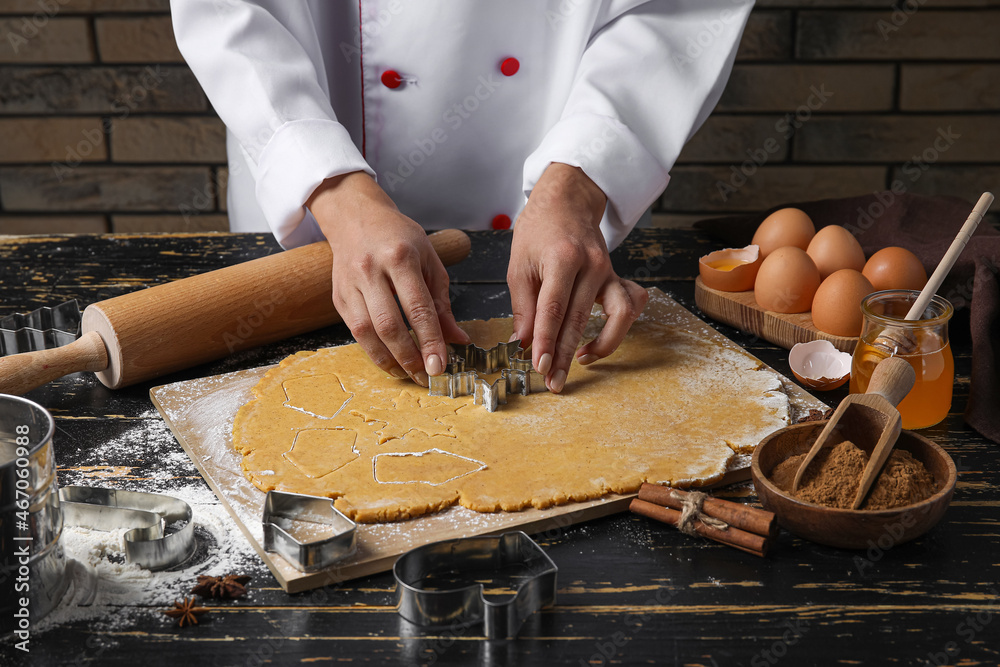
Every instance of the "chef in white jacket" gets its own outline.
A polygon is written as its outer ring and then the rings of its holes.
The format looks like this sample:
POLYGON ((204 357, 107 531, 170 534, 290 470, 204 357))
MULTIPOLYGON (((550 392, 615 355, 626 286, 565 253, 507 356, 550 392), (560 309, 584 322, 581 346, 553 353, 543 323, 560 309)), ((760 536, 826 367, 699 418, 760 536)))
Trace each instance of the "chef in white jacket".
POLYGON ((667 185, 670 170, 683 146, 710 113, 724 86, 753 0, 171 0, 177 44, 227 128, 229 167, 228 209, 233 231, 271 231, 286 249, 327 238, 333 250, 333 303, 371 359, 388 373, 420 382, 443 371, 447 341, 467 342, 451 312, 446 271, 431 248, 422 228, 506 229, 515 221, 508 273, 516 337, 532 344, 533 363, 553 392, 562 391, 574 353, 584 365, 613 353, 644 306, 647 294, 637 285, 614 274, 608 256, 667 185), (577 350, 593 303, 601 303, 609 318, 600 336, 577 350))

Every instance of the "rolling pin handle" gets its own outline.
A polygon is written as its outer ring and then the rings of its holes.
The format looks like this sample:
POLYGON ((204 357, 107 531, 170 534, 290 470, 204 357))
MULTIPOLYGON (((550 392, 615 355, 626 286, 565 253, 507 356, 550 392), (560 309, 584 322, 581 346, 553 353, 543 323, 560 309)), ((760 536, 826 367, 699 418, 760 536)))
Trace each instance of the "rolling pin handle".
POLYGON ((102 338, 97 332, 92 331, 85 334, 72 343, 60 347, 18 354, 0 358, 0 393, 16 395, 21 395, 68 374, 83 371, 98 371, 106 369, 108 365, 108 354, 102 338))
POLYGON ((445 266, 451 266, 463 260, 469 255, 471 248, 471 240, 466 233, 458 229, 445 229, 427 235, 430 241, 440 259, 445 266))

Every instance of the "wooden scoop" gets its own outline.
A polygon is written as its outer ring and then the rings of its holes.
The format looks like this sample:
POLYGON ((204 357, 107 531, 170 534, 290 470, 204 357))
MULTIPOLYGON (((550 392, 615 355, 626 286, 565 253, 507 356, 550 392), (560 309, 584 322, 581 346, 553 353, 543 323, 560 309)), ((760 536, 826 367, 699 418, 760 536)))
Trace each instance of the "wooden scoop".
POLYGON ((866 394, 850 394, 840 403, 827 424, 814 443, 796 473, 791 490, 796 491, 807 467, 830 438, 834 431, 842 431, 844 437, 837 441, 850 440, 863 450, 871 452, 869 461, 862 476, 852 509, 860 507, 869 489, 885 463, 901 431, 901 417, 896 407, 915 385, 915 372, 908 362, 898 357, 890 357, 878 363, 873 373, 866 394))

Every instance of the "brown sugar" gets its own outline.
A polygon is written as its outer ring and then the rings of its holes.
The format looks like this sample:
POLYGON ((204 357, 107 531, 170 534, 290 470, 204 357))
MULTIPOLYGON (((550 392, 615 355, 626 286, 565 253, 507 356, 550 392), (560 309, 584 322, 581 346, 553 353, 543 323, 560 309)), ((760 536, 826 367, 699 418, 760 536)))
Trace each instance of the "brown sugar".
MULTIPOLYGON (((791 493, 792 482, 798 469, 806 455, 802 454, 788 458, 775 467, 770 478, 781 490, 807 502, 835 508, 851 508, 864 469, 869 459, 868 454, 849 441, 844 441, 834 446, 822 449, 810 465, 801 481, 797 492, 791 493)), ((889 509, 916 503, 932 495, 938 489, 935 480, 922 463, 905 450, 894 449, 861 508, 865 510, 889 509)))

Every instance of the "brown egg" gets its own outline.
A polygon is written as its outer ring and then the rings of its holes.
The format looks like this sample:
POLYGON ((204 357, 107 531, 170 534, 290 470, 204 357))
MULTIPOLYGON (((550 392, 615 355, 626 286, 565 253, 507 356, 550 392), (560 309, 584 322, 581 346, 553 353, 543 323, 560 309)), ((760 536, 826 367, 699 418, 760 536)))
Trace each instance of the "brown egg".
POLYGON ((784 208, 771 213, 758 227, 753 237, 752 243, 759 246, 762 257, 766 257, 772 252, 778 248, 786 246, 794 246, 805 250, 815 233, 815 227, 810 217, 801 210, 794 208, 784 208))
POLYGON ((793 246, 787 246, 776 249, 764 259, 758 272, 754 288, 755 298, 759 306, 767 310, 785 313, 801 313, 809 310, 815 293, 820 284, 819 272, 814 263, 803 249, 793 246))
POLYGON ((876 291, 890 289, 902 289, 919 290, 923 288, 927 281, 927 275, 922 263, 912 252, 900 247, 888 247, 874 253, 865 265, 862 273, 871 283, 876 291))
POLYGON ((815 294, 812 305, 812 319, 816 328, 828 334, 840 336, 860 336, 862 328, 863 318, 861 308, 861 300, 876 290, 862 273, 853 269, 842 269, 833 273, 822 282, 815 294))
POLYGON ((733 292, 745 291, 753 289, 756 276, 762 261, 758 246, 751 245, 741 249, 724 249, 710 253, 700 258, 699 263, 699 275, 703 283, 708 287, 722 291, 733 292))
POLYGON ((861 272, 865 265, 865 259, 863 251, 858 241, 847 229, 838 225, 830 225, 819 230, 812 239, 807 248, 807 252, 816 265, 823 280, 836 271, 843 269, 852 269, 861 272))

